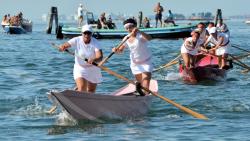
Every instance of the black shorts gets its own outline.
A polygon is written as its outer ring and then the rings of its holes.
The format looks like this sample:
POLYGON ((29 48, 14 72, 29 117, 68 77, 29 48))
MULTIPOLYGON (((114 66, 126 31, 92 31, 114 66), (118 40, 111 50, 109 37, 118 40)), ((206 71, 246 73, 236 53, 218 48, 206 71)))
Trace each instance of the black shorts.
POLYGON ((155 16, 155 20, 162 20, 162 14, 160 13, 161 14, 156 14, 155 16))

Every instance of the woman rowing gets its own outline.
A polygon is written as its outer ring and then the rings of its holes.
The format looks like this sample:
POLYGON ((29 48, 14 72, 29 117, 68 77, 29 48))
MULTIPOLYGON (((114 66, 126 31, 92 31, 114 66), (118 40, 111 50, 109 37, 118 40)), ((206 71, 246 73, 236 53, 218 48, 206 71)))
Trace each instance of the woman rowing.
POLYGON ((202 22, 200 22, 197 26, 197 30, 199 30, 200 35, 199 39, 201 39, 204 44, 207 39, 209 35, 209 34, 204 23, 202 22))
POLYGON ((229 38, 226 34, 222 33, 218 33, 216 27, 212 27, 209 31, 210 36, 208 38, 205 44, 203 45, 206 46, 210 43, 214 44, 215 45, 212 49, 208 50, 211 52, 215 51, 217 53, 215 54, 219 56, 219 63, 220 61, 219 65, 220 69, 223 69, 226 65, 226 61, 228 56, 230 44, 230 42, 229 38))
POLYGON ((151 36, 150 36, 136 28, 136 21, 133 19, 128 19, 124 21, 124 27, 130 34, 131 35, 129 39, 119 48, 113 48, 112 51, 117 53, 121 53, 126 47, 130 49, 130 67, 136 79, 143 87, 148 88, 149 88, 150 81, 151 77, 151 73, 153 69, 152 60, 151 62, 152 54, 148 46, 148 41, 152 39, 151 36))
POLYGON ((190 69, 194 67, 195 67, 196 59, 196 55, 198 55, 198 51, 201 50, 207 51, 204 49, 200 47, 203 45, 203 41, 200 38, 200 32, 199 30, 195 30, 191 32, 191 37, 185 39, 185 40, 181 47, 181 53, 186 69, 190 69))
POLYGON ((80 36, 73 38, 67 42, 60 46, 59 50, 64 52, 67 48, 71 47, 75 47, 75 55, 76 53, 74 68, 73 74, 77 86, 77 90, 83 92, 87 92, 94 93, 96 89, 97 84, 101 82, 102 78, 101 72, 99 68, 93 65, 92 66, 92 62, 97 61, 101 61, 103 56, 102 53, 99 43, 96 39, 92 37, 92 30, 91 26, 85 24, 82 28, 82 36, 80 36), (86 62, 81 58, 87 58, 89 62, 86 62))

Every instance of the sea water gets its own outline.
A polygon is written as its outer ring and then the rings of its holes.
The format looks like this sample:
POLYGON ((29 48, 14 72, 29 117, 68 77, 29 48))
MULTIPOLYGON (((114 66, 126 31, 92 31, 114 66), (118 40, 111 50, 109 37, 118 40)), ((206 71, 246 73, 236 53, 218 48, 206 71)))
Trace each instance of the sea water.
MULTIPOLYGON (((160 94, 182 105, 207 116, 210 120, 201 120, 194 118, 166 102, 156 97, 153 100, 151 110, 146 116, 134 119, 114 121, 108 121, 105 123, 78 122, 71 118, 59 108, 54 114, 46 114, 52 104, 47 97, 47 93, 52 90, 62 90, 75 87, 72 72, 74 62, 74 58, 66 53, 59 52, 49 44, 52 42, 60 45, 69 39, 57 40, 55 34, 49 35, 45 33, 46 24, 36 24, 35 22, 32 34, 11 35, 0 32, 0 91, 1 95, 0 100, 0 140, 99 140, 181 140, 185 141, 190 140, 249 140, 250 122, 250 98, 249 94, 250 86, 250 82, 249 73, 243 74, 241 72, 242 68, 235 66, 233 70, 229 71, 227 77, 224 81, 210 82, 203 82, 197 85, 188 85, 183 83, 178 75, 178 66, 174 66, 154 73, 153 78, 158 80, 160 94)), ((178 55, 183 39, 175 40, 154 39, 150 42, 149 46, 153 54, 153 63, 156 68, 167 63, 178 55)), ((241 21, 226 21, 231 33, 231 43, 236 44, 243 48, 250 50, 250 27, 241 21)), ((129 52, 127 49, 122 55, 114 54, 104 66, 130 79, 134 79, 129 68, 129 52)), ((102 71, 104 82, 98 85, 97 92, 111 92, 125 85, 125 82, 102 71)), ((114 40, 99 40, 105 56, 111 53, 111 49, 117 45, 121 40, 118 39, 114 40)), ((233 54, 241 54, 242 52, 233 48, 231 50, 233 54)), ((249 57, 241 61, 250 65, 249 57)))

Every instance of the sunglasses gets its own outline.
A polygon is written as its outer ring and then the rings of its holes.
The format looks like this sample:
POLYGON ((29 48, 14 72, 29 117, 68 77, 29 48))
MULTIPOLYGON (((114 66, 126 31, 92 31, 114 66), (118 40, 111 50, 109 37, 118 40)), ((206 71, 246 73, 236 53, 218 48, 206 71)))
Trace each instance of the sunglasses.
POLYGON ((85 31, 87 32, 83 32, 82 34, 87 35, 91 35, 92 33, 93 32, 85 31))

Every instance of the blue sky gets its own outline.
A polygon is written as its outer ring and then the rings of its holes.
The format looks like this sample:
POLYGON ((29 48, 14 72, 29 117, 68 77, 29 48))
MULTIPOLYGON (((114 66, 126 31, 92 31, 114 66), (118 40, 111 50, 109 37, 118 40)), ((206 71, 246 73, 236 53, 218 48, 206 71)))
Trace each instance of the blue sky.
POLYGON ((143 11, 143 15, 153 15, 153 8, 158 1, 165 9, 164 15, 166 14, 168 9, 171 9, 173 13, 181 13, 186 16, 192 13, 203 12, 211 12, 215 14, 217 8, 222 9, 222 13, 226 16, 235 15, 246 15, 250 14, 250 0, 205 0, 207 1, 199 0, 157 0, 159 1, 151 0, 89 0, 82 1, 84 0, 1 0, 0 11, 1 15, 8 13, 12 15, 20 11, 24 12, 24 16, 30 19, 37 19, 41 18, 42 14, 48 13, 51 6, 55 6, 59 8, 58 9, 59 14, 71 15, 75 13, 79 4, 80 3, 84 4, 88 10, 93 12, 94 14, 98 15, 102 12, 110 13, 112 12, 116 14, 120 13, 124 13, 128 15, 138 15, 138 11, 143 11))

